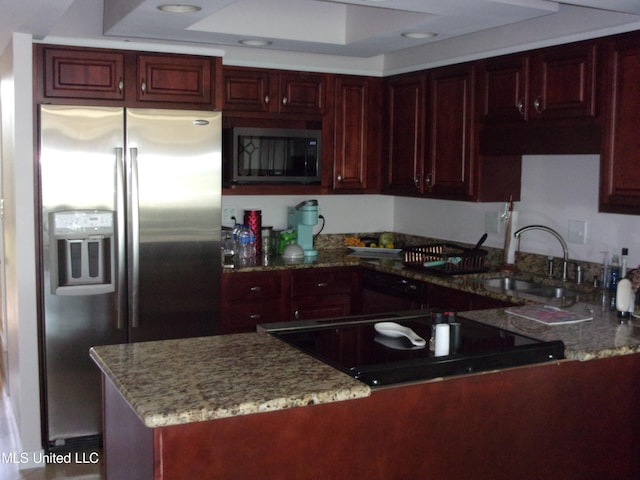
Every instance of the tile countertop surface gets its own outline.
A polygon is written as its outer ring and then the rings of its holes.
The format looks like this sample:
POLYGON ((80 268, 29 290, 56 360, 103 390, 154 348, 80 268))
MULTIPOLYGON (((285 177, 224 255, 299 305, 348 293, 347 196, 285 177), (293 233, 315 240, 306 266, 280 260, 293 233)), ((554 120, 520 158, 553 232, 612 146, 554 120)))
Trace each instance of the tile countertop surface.
MULTIPOLYGON (((90 353, 93 360, 118 389, 148 427, 159 427, 359 398, 368 396, 372 393, 368 386, 268 335, 249 333, 241 334, 93 347, 90 353)), ((565 308, 581 313, 590 312, 594 319, 576 324, 551 326, 505 313, 504 308, 461 313, 466 317, 543 340, 561 340, 565 343, 567 359, 581 361, 640 352, 640 321, 633 320, 621 323, 615 313, 601 307, 600 296, 589 293, 580 301, 565 308)), ((342 248, 332 252, 322 252, 312 263, 291 265, 278 260, 270 265, 238 268, 231 272, 288 268, 304 268, 357 265, 407 276, 473 293, 478 293, 521 303, 531 303, 524 300, 484 291, 477 280, 483 275, 445 276, 429 275, 418 271, 403 269, 401 262, 391 259, 361 259, 346 255, 342 248)))

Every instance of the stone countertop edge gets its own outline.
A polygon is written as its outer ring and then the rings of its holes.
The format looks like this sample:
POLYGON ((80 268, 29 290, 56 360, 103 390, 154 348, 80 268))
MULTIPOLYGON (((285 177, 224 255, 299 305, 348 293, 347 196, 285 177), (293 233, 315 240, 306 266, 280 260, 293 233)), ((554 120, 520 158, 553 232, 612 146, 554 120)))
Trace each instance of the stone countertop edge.
POLYGON ((145 425, 154 428, 299 407, 367 397, 372 393, 368 386, 274 338, 262 334, 249 333, 243 334, 157 341, 118 345, 98 346, 91 348, 90 356, 106 377, 111 380, 145 425))

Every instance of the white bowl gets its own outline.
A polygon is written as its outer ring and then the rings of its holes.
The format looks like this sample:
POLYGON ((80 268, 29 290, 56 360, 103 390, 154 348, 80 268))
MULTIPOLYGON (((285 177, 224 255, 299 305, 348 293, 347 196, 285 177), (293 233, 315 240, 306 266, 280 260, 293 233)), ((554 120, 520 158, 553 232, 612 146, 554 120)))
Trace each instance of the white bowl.
POLYGON ((299 245, 295 244, 290 244, 285 246, 282 256, 285 259, 300 259, 304 258, 304 252, 303 248, 299 245))

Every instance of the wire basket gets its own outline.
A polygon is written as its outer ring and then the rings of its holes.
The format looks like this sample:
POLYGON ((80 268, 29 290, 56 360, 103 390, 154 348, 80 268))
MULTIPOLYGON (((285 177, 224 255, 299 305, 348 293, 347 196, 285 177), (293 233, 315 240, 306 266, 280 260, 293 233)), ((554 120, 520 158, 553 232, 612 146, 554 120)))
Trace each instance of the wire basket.
POLYGON ((484 265, 485 258, 488 253, 486 250, 465 248, 451 243, 437 243, 435 244, 408 247, 403 250, 403 264, 408 267, 420 269, 426 271, 451 275, 458 274, 485 272, 487 269, 484 265), (426 262, 445 262, 434 265, 424 266, 426 262))

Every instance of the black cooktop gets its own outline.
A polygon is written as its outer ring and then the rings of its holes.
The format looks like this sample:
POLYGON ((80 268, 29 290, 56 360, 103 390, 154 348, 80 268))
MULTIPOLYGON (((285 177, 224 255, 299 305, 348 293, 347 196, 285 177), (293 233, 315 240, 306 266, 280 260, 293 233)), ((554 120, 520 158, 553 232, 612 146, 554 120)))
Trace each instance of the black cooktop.
POLYGON ((354 377, 373 387, 477 372, 550 361, 564 358, 564 344, 560 341, 545 342, 459 316, 455 319, 460 325, 459 345, 456 352, 439 357, 429 348, 432 328, 432 314, 427 312, 413 315, 367 318, 357 317, 352 322, 347 319, 301 322, 293 327, 284 323, 271 329, 267 324, 264 329, 274 336, 354 377), (426 346, 417 348, 406 338, 392 338, 378 333, 374 328, 375 322, 390 321, 410 328, 427 341, 426 346))

